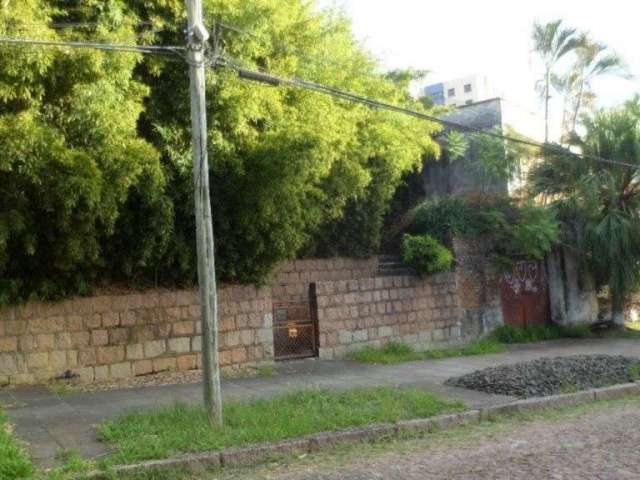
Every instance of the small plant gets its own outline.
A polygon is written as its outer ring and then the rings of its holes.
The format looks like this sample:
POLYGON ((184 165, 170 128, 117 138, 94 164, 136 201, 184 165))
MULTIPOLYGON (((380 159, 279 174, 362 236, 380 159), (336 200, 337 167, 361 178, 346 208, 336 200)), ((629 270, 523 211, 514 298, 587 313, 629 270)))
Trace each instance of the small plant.
POLYGON ((407 234, 403 237, 402 246, 402 251, 403 261, 414 268, 418 274, 423 275, 436 273, 450 270, 453 262, 453 253, 433 237, 429 235, 418 235, 416 236, 407 234))
POLYGON ((586 338, 592 336, 592 333, 588 326, 578 325, 572 326, 550 325, 536 325, 524 327, 518 327, 510 325, 502 325, 494 330, 492 334, 492 338, 497 341, 504 344, 511 344, 526 343, 565 338, 586 338))
POLYGON ((34 471, 34 467, 23 445, 18 442, 12 435, 11 428, 4 413, 0 408, 0 479, 11 479, 30 478, 34 471))
POLYGON ((630 367, 629 370, 629 374, 633 381, 636 382, 640 381, 640 362, 638 362, 630 367))
POLYGON ((485 339, 476 341, 464 346, 428 350, 421 352, 417 352, 407 344, 396 342, 390 342, 382 347, 376 347, 368 346, 350 354, 349 357, 353 360, 365 363, 390 364, 411 361, 478 355, 493 353, 502 353, 505 349, 504 345, 492 339, 485 339))

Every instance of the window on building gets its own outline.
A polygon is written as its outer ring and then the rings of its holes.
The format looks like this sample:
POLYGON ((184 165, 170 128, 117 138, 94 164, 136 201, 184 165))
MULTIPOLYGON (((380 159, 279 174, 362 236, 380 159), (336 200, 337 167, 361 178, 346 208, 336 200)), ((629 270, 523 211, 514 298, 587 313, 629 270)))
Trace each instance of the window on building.
POLYGON ((469 99, 470 100, 466 100, 465 104, 468 105, 472 104, 473 102, 473 100, 469 99))
POLYGON ((455 88, 449 88, 448 91, 448 97, 454 97, 455 95, 455 88))
POLYGON ((472 85, 470 84, 465 84, 464 87, 464 91, 465 93, 469 93, 472 92, 472 85))

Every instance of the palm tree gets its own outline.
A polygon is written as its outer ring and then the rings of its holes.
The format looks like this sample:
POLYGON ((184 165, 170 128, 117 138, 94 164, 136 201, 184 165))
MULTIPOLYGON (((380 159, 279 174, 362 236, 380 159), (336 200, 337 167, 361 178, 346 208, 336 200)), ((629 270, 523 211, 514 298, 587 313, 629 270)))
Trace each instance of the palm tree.
POLYGON ((624 303, 630 293, 640 285, 640 96, 621 107, 608 111, 602 111, 585 121, 585 134, 581 139, 574 135, 574 140, 585 156, 578 158, 570 154, 558 153, 557 149, 545 152, 545 160, 533 169, 530 178, 533 195, 544 194, 555 199, 553 205, 558 211, 567 243, 594 272, 599 283, 609 287, 613 323, 622 324, 624 303), (625 163, 610 163, 599 161, 597 157, 625 163))
POLYGON ((628 77, 627 67, 623 59, 614 52, 611 52, 605 44, 593 40, 586 34, 581 34, 576 49, 576 62, 568 76, 572 79, 571 86, 573 97, 573 108, 571 122, 571 132, 575 132, 576 126, 580 111, 585 105, 585 99, 594 98, 592 90, 592 81, 599 76, 609 74, 615 74, 628 77))
POLYGON ((579 43, 579 38, 576 34, 576 30, 572 28, 565 28, 561 19, 544 24, 534 22, 532 37, 534 44, 533 51, 538 54, 544 65, 545 73, 544 77, 539 83, 542 85, 541 92, 543 96, 545 107, 545 142, 549 141, 549 101, 551 97, 550 92, 552 75, 554 68, 561 59, 567 54, 575 50, 579 43))

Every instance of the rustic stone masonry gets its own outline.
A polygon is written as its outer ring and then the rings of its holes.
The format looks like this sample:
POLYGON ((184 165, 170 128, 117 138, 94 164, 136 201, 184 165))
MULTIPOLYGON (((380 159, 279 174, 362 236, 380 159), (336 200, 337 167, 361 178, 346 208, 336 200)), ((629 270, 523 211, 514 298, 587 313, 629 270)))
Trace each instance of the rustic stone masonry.
POLYGON ((304 259, 287 262, 277 269, 272 278, 272 297, 274 302, 303 302, 309 300, 309 287, 311 283, 322 281, 350 280, 355 279, 373 277, 378 266, 378 257, 367 259, 333 258, 323 259, 304 259))
POLYGON ((366 345, 379 346, 389 341, 405 342, 418 350, 424 350, 436 345, 455 343, 460 339, 459 311, 455 273, 444 273, 422 279, 414 276, 399 276, 370 278, 347 281, 318 282, 316 287, 318 311, 320 350, 320 357, 329 359, 343 357, 347 352, 361 348, 366 345))
MULTIPOLYGON (((142 375, 169 370, 187 370, 199 368, 201 363, 200 308, 196 290, 175 291, 150 291, 132 294, 78 298, 57 303, 31 302, 17 307, 0 309, 0 384, 22 384, 48 381, 69 372, 86 382, 142 375)), ((271 303, 269 290, 243 286, 232 286, 219 289, 220 309, 220 359, 222 367, 239 366, 258 366, 273 359, 273 341, 271 331, 271 303)))
MULTIPOLYGON (((475 253, 476 244, 456 244, 457 266, 455 271, 422 279, 414 276, 375 277, 378 259, 358 260, 340 258, 296 260, 282 265, 274 274, 269 286, 262 287, 229 285, 219 288, 220 361, 223 369, 252 369, 274 363, 273 307, 291 304, 293 309, 307 305, 318 319, 319 353, 322 358, 336 358, 364 345, 380 345, 391 340, 406 342, 418 349, 466 340, 485 332, 489 324, 499 322, 500 303, 485 265, 486 257, 475 253), (480 321, 483 328, 470 329, 480 321)), ((30 302, 21 306, 0 308, 0 385, 41 383, 69 373, 86 382, 145 375, 168 370, 182 371, 201 368, 200 308, 196 289, 176 291, 152 290, 136 293, 78 298, 56 303, 30 302)))
MULTIPOLYGON (((105 295, 74 299, 56 303, 44 302, 31 302, 16 307, 0 308, 0 385, 45 382, 69 372, 85 382, 137 376, 170 370, 187 370, 201 368, 200 308, 196 289, 175 291, 154 290, 124 295, 105 295)), ((223 370, 253 368, 272 364, 274 356, 272 322, 273 302, 309 302, 309 284, 318 280, 350 279, 373 275, 377 266, 376 257, 366 260, 359 260, 339 258, 298 260, 284 263, 274 274, 271 286, 258 289, 252 286, 224 286, 218 290, 220 342, 220 360, 223 370)))

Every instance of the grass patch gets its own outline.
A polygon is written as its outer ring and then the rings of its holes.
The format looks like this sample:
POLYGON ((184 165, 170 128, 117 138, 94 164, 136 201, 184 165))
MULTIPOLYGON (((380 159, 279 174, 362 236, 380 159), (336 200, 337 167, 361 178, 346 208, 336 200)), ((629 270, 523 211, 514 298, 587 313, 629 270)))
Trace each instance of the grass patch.
POLYGON ((221 428, 211 426, 203 409, 180 404, 151 412, 132 413, 102 424, 99 429, 102 438, 112 444, 115 451, 105 462, 109 464, 129 463, 149 459, 165 458, 178 453, 213 450, 256 443, 276 441, 322 431, 329 431, 381 422, 391 422, 403 419, 430 417, 441 413, 464 410, 464 403, 456 401, 447 401, 417 389, 372 388, 351 390, 346 392, 332 392, 324 390, 308 390, 280 397, 249 402, 227 403, 224 407, 225 426, 221 428))
POLYGON ((505 351, 505 346, 491 339, 477 341, 465 346, 431 350, 422 352, 417 352, 408 345, 396 342, 390 342, 382 347, 376 347, 368 346, 349 354, 349 358, 353 360, 365 363, 390 364, 410 361, 414 361, 428 359, 436 359, 493 353, 499 353, 505 351))
POLYGON ((509 325, 503 325, 496 328, 491 334, 491 338, 499 343, 508 344, 527 343, 566 338, 588 338, 594 336, 589 326, 572 326, 550 325, 539 325, 524 327, 516 327, 509 325))
POLYGON ((31 478, 34 473, 34 468, 26 449, 13 437, 6 415, 0 407, 0 480, 14 480, 31 478))

